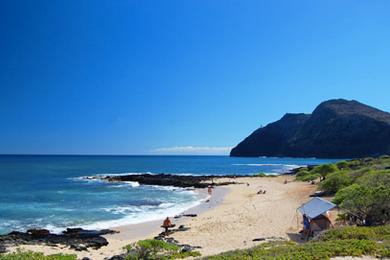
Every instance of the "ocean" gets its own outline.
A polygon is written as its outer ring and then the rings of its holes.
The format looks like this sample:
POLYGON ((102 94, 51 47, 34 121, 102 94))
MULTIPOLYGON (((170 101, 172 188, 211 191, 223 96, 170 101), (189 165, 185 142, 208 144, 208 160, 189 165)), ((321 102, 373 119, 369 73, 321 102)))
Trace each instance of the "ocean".
POLYGON ((262 172, 269 174, 280 174, 299 166, 334 162, 334 160, 308 158, 233 158, 226 156, 90 156, 0 155, 0 234, 5 234, 14 230, 24 231, 30 228, 46 228, 54 232, 59 232, 68 227, 80 227, 92 229, 108 228, 127 224, 131 224, 160 219, 170 215, 174 215, 199 204, 204 198, 192 190, 172 187, 162 187, 146 185, 140 185, 136 183, 109 183, 97 180, 87 180, 83 177, 88 176, 122 174, 159 173, 185 175, 239 175, 254 174, 262 172))

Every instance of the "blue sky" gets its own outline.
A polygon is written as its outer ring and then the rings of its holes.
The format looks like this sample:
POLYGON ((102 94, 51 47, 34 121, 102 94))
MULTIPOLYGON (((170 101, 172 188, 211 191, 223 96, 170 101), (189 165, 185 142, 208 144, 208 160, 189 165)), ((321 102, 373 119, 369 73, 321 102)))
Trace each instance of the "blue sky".
POLYGON ((390 1, 312 1, 247 0, 243 1, 214 0, 108 1, 97 0, 35 1, 2 0, 0 4, 0 153, 132 154, 169 153, 224 153, 256 128, 278 119, 286 112, 311 112, 319 102, 333 98, 355 99, 390 112, 390 1))

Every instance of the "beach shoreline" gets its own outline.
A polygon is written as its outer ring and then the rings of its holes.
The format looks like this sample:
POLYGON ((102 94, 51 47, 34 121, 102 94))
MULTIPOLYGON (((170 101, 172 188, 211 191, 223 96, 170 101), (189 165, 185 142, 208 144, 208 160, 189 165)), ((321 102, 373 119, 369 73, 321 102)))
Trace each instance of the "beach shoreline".
MULTIPOLYGON (((29 245, 23 245, 13 246, 8 248, 9 252, 14 252, 20 249, 27 251, 31 251, 42 252, 46 255, 62 253, 65 254, 76 254, 78 258, 88 257, 92 259, 104 259, 122 253, 123 247, 127 245, 143 239, 151 239, 159 235, 163 230, 161 227, 164 217, 156 220, 110 227, 111 230, 118 231, 117 233, 107 235, 103 235, 107 240, 109 244, 106 246, 96 250, 92 249, 88 251, 76 251, 61 245, 57 246, 51 246, 43 244, 29 245)), ((175 218, 175 216, 168 216, 177 227, 180 225, 185 225, 189 218, 181 215, 193 214, 198 215, 203 213, 217 206, 222 203, 224 198, 229 191, 229 187, 218 186, 213 188, 213 196, 208 196, 206 188, 201 188, 193 189, 194 192, 198 193, 201 197, 199 204, 185 210, 176 216, 181 216, 180 218, 175 218)))
MULTIPOLYGON (((316 186, 306 183, 294 181, 294 176, 283 175, 275 177, 236 177, 237 184, 225 186, 216 186, 208 203, 204 201, 199 205, 184 211, 183 214, 196 214, 196 217, 183 217, 176 219, 170 216, 176 227, 183 225, 190 230, 175 233, 169 236, 182 243, 200 247, 199 251, 204 256, 215 254, 231 250, 251 247, 262 242, 252 241, 256 239, 264 240, 269 239, 283 239, 287 240, 294 239, 300 227, 300 217, 296 210, 301 204, 309 199, 309 195, 316 190, 316 186), (260 189, 265 193, 258 194, 260 189)), ((92 259, 105 259, 123 253, 123 247, 139 240, 153 238, 162 232, 162 219, 159 220, 115 227, 111 228, 120 232, 104 236, 110 244, 97 250, 82 251, 78 252, 62 246, 55 247, 44 245, 23 245, 18 247, 26 250, 38 251, 47 254, 63 253, 68 254, 77 254, 78 258, 88 257, 92 259)), ((206 189, 198 189, 197 192, 207 194, 206 189)), ((226 178, 215 179, 216 182, 225 182, 226 178)), ((12 250, 17 250, 15 246, 12 250)))

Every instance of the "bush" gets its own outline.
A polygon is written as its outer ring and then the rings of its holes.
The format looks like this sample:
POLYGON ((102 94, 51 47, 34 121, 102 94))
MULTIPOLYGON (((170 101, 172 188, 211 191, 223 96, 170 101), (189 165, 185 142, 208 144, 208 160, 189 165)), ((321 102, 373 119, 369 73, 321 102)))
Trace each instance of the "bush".
POLYGON ((333 198, 332 202, 338 205, 340 205, 345 199, 348 195, 349 193, 353 192, 353 190, 358 188, 359 185, 357 184, 353 184, 349 186, 341 189, 336 193, 334 199, 333 198))
POLYGON ((336 164, 336 165, 339 170, 341 170, 348 169, 349 167, 349 166, 348 162, 344 161, 341 161, 336 164))
POLYGON ((390 156, 383 156, 378 158, 366 158, 347 161, 343 161, 333 164, 320 165, 313 168, 308 167, 300 169, 296 175, 296 179, 302 181, 307 181, 314 180, 319 176, 323 177, 319 187, 329 195, 335 194, 334 203, 338 204, 343 211, 345 219, 358 224, 371 225, 378 225, 383 224, 390 220, 390 156))
POLYGON ((321 234, 317 239, 321 241, 340 240, 354 239, 379 241, 388 240, 390 241, 390 225, 383 225, 385 226, 370 227, 366 227, 348 226, 341 228, 337 228, 328 230, 321 234))
POLYGON ((386 186, 390 186, 390 172, 388 171, 367 171, 367 172, 356 179, 356 182, 362 185, 366 186, 375 187, 381 185, 386 186))
POLYGON ((309 171, 306 169, 301 169, 296 175, 296 179, 300 181, 311 181, 316 179, 320 177, 321 175, 317 173, 313 173, 309 171))
POLYGON ((19 250, 16 252, 3 255, 0 255, 0 260, 75 260, 77 259, 76 255, 68 255, 58 254, 45 256, 43 253, 37 252, 28 251, 24 252, 19 250))
POLYGON ((338 171, 338 169, 336 165, 332 164, 323 164, 325 165, 321 165, 314 167, 314 169, 310 172, 320 174, 323 179, 325 179, 328 174, 338 171))
POLYGON ((354 240, 325 241, 315 242, 310 242, 303 244, 298 244, 291 242, 281 242, 265 243, 250 249, 244 250, 238 250, 229 252, 214 256, 208 257, 207 259, 215 260, 230 259, 307 259, 330 259, 330 257, 341 256, 351 256, 374 255, 382 252, 386 253, 380 245, 373 241, 367 240, 354 240))
POLYGON ((157 259, 161 260, 172 259, 184 258, 192 256, 193 257, 200 256, 199 252, 194 251, 180 252, 181 248, 179 246, 161 240, 153 239, 148 239, 144 240, 141 240, 131 245, 125 246, 126 252, 125 260, 152 259, 157 259))
POLYGON ((327 178, 322 182, 320 186, 323 191, 324 191, 328 194, 334 194, 339 190, 348 186, 351 185, 351 179, 349 175, 345 172, 341 171, 342 172, 336 172, 329 174, 327 178))
POLYGON ((385 223, 390 220, 390 187, 381 185, 376 187, 370 187, 356 184, 342 190, 340 194, 336 196, 337 202, 341 201, 340 206, 343 210, 347 211, 347 213, 357 218, 358 222, 362 224, 369 225, 380 225, 385 223))

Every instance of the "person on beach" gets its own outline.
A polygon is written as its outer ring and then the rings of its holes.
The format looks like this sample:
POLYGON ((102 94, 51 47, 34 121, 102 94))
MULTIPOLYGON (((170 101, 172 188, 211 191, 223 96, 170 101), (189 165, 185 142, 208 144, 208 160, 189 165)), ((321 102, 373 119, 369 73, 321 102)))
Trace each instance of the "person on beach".
POLYGON ((311 231, 310 233, 310 221, 306 214, 303 214, 303 228, 302 233, 304 236, 306 240, 307 240, 310 235, 311 231))
POLYGON ((208 188, 208 193, 210 197, 212 194, 212 186, 209 185, 208 188))
POLYGON ((163 227, 165 229, 165 233, 167 233, 169 228, 176 226, 174 225, 173 225, 170 219, 168 218, 170 217, 166 217, 166 218, 163 222, 162 226, 160 227, 163 227))

